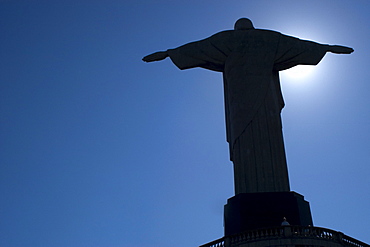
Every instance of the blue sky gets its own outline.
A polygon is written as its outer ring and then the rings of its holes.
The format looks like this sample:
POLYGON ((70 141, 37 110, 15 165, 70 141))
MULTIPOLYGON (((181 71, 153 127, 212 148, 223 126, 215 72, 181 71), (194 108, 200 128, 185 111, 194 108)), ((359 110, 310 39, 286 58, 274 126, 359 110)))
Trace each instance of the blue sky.
POLYGON ((369 71, 370 7, 368 0, 346 1, 342 0, 280 1, 255 0, 247 1, 68 1, 42 1, 0 0, 0 7, 0 216, 0 246, 114 246, 135 247, 198 246, 223 236, 223 206, 233 194, 233 174, 225 134, 222 83, 222 74, 198 69, 179 71, 169 60, 148 64, 141 61, 143 56, 207 37, 222 30, 232 29, 234 22, 241 17, 251 18, 256 28, 272 29, 286 34, 327 44, 339 44, 353 47, 356 51, 350 55, 329 54, 304 77, 295 77, 286 72, 280 74, 286 106, 282 113, 291 189, 303 195, 310 202, 314 225, 336 230, 369 243, 370 198, 369 194, 370 160, 370 98, 369 71))

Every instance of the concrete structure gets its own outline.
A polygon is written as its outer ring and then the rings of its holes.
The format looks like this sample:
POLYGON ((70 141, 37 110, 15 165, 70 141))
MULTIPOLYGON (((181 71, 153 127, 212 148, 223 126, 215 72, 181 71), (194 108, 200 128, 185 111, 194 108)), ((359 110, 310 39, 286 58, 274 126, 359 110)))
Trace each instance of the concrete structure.
POLYGON ((264 193, 247 193, 239 194, 229 199, 224 208, 224 228, 225 236, 233 235, 244 231, 270 227, 279 227, 284 218, 288 219, 290 224, 304 226, 313 226, 309 203, 305 201, 303 196, 294 192, 266 192, 264 193))

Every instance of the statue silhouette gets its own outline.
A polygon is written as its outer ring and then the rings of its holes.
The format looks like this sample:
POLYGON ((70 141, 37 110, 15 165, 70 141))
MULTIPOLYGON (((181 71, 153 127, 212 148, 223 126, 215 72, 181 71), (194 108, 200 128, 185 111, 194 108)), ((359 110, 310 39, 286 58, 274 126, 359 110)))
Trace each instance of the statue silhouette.
POLYGON ((297 65, 317 65, 326 53, 349 54, 353 52, 352 48, 342 46, 321 44, 284 35, 278 32, 253 28, 252 22, 246 18, 241 18, 235 24, 234 29, 220 32, 200 41, 192 42, 176 48, 154 53, 144 57, 142 61, 149 62, 158 61, 169 57, 176 66, 182 70, 199 67, 223 73, 227 140, 230 148, 230 158, 234 165, 235 194, 261 192, 279 192, 290 191, 280 114, 284 104, 279 81, 279 71, 291 68, 297 65))

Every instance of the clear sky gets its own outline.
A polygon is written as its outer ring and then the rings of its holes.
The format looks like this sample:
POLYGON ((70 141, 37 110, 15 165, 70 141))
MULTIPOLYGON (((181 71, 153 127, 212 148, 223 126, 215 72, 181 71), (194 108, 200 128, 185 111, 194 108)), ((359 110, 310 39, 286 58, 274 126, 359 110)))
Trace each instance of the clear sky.
POLYGON ((305 76, 295 76, 285 72, 280 75, 286 106, 282 113, 291 189, 303 195, 310 202, 314 225, 332 229, 369 243, 370 198, 369 194, 370 180, 370 68, 370 5, 368 0, 323 0, 297 1, 289 0, 183 1, 53 0, 0 0, 0 242, 0 246, 63 247, 96 246, 149 247, 198 246, 223 236, 223 207, 227 199, 233 196, 233 174, 225 134, 222 82, 222 74, 199 69, 180 71, 169 60, 148 64, 141 61, 142 57, 155 51, 173 48, 188 42, 202 39, 222 30, 232 29, 235 21, 242 16, 252 19, 256 28, 271 29, 293 36, 326 44, 339 44, 353 47, 356 51, 350 55, 329 54, 305 76))

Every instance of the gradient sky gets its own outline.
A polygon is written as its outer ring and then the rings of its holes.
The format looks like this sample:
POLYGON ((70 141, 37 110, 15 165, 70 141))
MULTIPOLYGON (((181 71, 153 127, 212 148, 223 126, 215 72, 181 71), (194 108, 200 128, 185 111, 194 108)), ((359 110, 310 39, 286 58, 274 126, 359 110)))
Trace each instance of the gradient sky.
POLYGON ((305 76, 295 77, 286 72, 280 74, 286 106, 282 113, 291 189, 303 195, 310 202, 314 225, 340 231, 350 236, 369 243, 370 198, 369 194, 370 180, 370 68, 370 4, 368 0, 309 0, 189 1, 47 0, 0 0, 0 233, 0 246, 63 247, 98 246, 149 247, 198 246, 223 236, 223 207, 227 199, 233 196, 233 174, 225 135, 222 74, 199 69, 180 71, 169 60, 148 64, 141 61, 143 56, 207 37, 219 31, 230 29, 239 17, 249 17, 257 28, 271 29, 293 36, 326 44, 339 44, 353 47, 356 51, 350 55, 329 54, 305 76))

